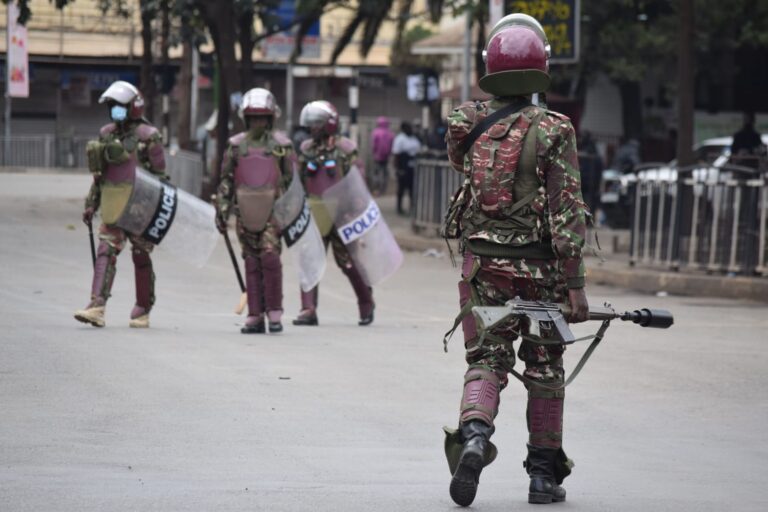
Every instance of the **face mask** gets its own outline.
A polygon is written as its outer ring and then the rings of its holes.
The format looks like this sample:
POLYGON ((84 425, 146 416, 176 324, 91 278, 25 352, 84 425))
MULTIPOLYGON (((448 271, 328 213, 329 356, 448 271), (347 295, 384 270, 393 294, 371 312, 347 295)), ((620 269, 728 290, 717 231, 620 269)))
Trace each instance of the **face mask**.
POLYGON ((127 117, 127 108, 121 105, 114 105, 110 111, 111 119, 116 122, 124 121, 127 117))

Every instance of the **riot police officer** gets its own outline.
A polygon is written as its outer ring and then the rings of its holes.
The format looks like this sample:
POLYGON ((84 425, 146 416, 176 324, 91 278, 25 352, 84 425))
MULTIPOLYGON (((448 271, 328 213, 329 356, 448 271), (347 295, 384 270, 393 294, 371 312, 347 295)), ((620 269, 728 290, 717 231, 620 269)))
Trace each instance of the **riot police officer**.
POLYGON ((248 131, 239 133, 229 139, 222 170, 217 199, 217 226, 221 232, 226 231, 229 214, 235 212, 237 234, 242 248, 245 267, 248 314, 242 333, 265 333, 265 317, 271 334, 283 331, 281 320, 283 308, 281 249, 280 230, 274 218, 273 207, 276 200, 285 190, 292 177, 294 158, 291 141, 284 133, 274 130, 274 121, 281 114, 273 93, 263 88, 254 88, 245 93, 241 102, 240 113, 248 131))
POLYGON ((77 320, 98 327, 105 326, 105 306, 109 297, 116 269, 116 259, 125 246, 126 240, 130 240, 135 271, 136 303, 130 314, 130 327, 144 328, 149 326, 149 314, 155 301, 154 287, 155 277, 150 256, 154 245, 139 237, 131 235, 115 225, 131 195, 137 164, 165 180, 165 163, 161 137, 158 131, 143 117, 144 100, 140 92, 131 84, 120 80, 110 85, 100 98, 98 102, 107 106, 111 122, 101 128, 98 140, 92 141, 87 146, 88 165, 93 175, 93 183, 85 201, 84 222, 89 226, 96 211, 101 210, 102 223, 98 230, 99 243, 95 262, 90 301, 85 308, 74 313, 77 320))
MULTIPOLYGON (((323 204, 321 196, 330 187, 341 180, 350 170, 353 165, 361 166, 357 159, 357 147, 352 140, 338 135, 339 116, 337 110, 330 102, 320 100, 311 102, 304 106, 300 115, 300 125, 307 127, 312 136, 301 144, 298 154, 300 176, 307 192, 311 209, 326 246, 331 245, 336 263, 349 280, 357 297, 359 312, 359 325, 363 326, 371 324, 374 318, 374 304, 372 290, 365 282, 336 230, 328 211, 323 204)), ((318 303, 318 286, 307 292, 301 292, 301 311, 298 317, 293 321, 294 325, 319 325, 316 311, 318 303)))

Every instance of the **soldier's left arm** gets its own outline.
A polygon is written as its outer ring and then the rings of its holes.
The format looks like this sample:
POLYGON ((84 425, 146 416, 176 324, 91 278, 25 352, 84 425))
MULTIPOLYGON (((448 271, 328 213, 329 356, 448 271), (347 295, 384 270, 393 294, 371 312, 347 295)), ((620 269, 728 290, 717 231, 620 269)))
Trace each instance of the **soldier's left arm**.
POLYGON ((586 235, 586 216, 581 190, 580 173, 578 164, 575 131, 569 120, 560 119, 554 123, 546 123, 545 130, 547 137, 552 143, 543 161, 546 191, 548 202, 549 221, 552 238, 552 244, 559 261, 559 269, 566 280, 569 289, 583 288, 585 283, 585 270, 582 253, 586 235))
POLYGON ((166 174, 166 164, 165 160, 161 134, 156 128, 144 126, 140 127, 145 129, 146 133, 142 138, 139 154, 140 163, 151 172, 160 178, 165 180, 168 178, 166 174))

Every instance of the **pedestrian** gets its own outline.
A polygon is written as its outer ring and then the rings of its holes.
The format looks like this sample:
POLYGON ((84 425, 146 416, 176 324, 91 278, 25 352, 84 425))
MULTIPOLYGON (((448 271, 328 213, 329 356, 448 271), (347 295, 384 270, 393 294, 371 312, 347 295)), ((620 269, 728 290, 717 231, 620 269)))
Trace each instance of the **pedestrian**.
POLYGON ((641 162, 640 153, 640 143, 636 139, 625 136, 620 137, 620 144, 616 151, 612 164, 613 168, 618 170, 623 173, 629 173, 633 171, 635 167, 641 162))
POLYGON ((586 321, 588 312, 582 251, 586 229, 584 204, 582 200, 574 128, 566 116, 531 104, 532 93, 544 93, 549 85, 547 40, 541 25, 529 15, 511 14, 501 19, 492 30, 486 46, 487 73, 478 85, 494 99, 480 103, 465 102, 449 116, 448 149, 451 166, 468 177, 463 214, 457 215, 463 258, 459 295, 462 312, 456 320, 462 323, 468 368, 465 374, 458 430, 447 431, 446 452, 452 472, 450 495, 457 504, 467 507, 474 500, 482 468, 493 460, 495 448, 489 440, 494 431, 500 391, 506 387, 515 362, 514 342, 522 337, 516 354, 525 365, 523 378, 527 391, 528 455, 524 465, 530 477, 528 501, 535 504, 565 501, 565 491, 560 485, 572 465, 562 449, 563 377, 563 344, 537 344, 527 337, 527 326, 510 319, 481 339, 469 307, 477 305, 501 305, 516 297, 531 301, 568 302, 572 310, 570 322, 586 321))
POLYGON ((591 212, 596 212, 599 206, 600 196, 600 184, 603 167, 602 159, 599 153, 591 132, 584 130, 578 140, 578 156, 582 187, 582 192, 585 202, 591 212))
POLYGON ((388 168, 393 142, 395 136, 390 129, 390 122, 388 118, 384 116, 377 117, 377 127, 372 131, 371 140, 373 167, 371 178, 371 192, 376 195, 383 195, 386 191, 388 179, 388 168))
POLYGON ((87 143, 87 153, 89 169, 93 175, 93 182, 85 201, 83 220, 86 225, 91 225, 94 214, 100 210, 102 222, 98 231, 99 244, 95 260, 90 302, 84 309, 76 311, 74 316, 78 321, 100 327, 105 326, 105 307, 110 294, 116 270, 116 262, 127 241, 131 242, 135 274, 136 302, 131 312, 129 326, 136 328, 149 328, 149 314, 155 302, 155 276, 150 255, 154 245, 143 238, 130 234, 116 225, 131 194, 137 166, 141 166, 162 179, 166 179, 164 154, 160 132, 143 117, 144 99, 136 87, 124 81, 116 81, 109 86, 99 99, 99 103, 107 106, 111 122, 101 128, 98 139, 87 143))
POLYGON ((404 216, 406 213, 402 206, 403 197, 407 192, 409 199, 409 208, 413 210, 413 186, 416 158, 421 148, 421 142, 414 134, 410 123, 406 122, 402 122, 400 131, 394 140, 392 151, 394 157, 397 176, 397 213, 404 216))
POLYGON ((239 112, 247 131, 239 133, 229 139, 225 155, 217 197, 217 227, 223 234, 227 229, 227 220, 231 212, 237 217, 236 228, 244 259, 248 314, 245 324, 241 329, 243 334, 265 333, 265 317, 271 334, 283 331, 281 320, 283 308, 281 249, 281 233, 273 215, 273 207, 276 200, 286 189, 292 177, 294 155, 290 139, 281 132, 274 130, 274 121, 281 114, 273 93, 263 88, 253 88, 243 96, 239 112))
POLYGON ((733 140, 731 148, 731 160, 735 163, 755 168, 758 167, 758 157, 765 156, 765 145, 763 145, 760 133, 754 128, 755 120, 755 113, 746 111, 743 115, 743 124, 741 129, 733 135, 733 140))
MULTIPOLYGON (((363 326, 371 324, 374 318, 374 305, 372 289, 366 284, 339 235, 322 200, 322 194, 329 188, 340 181, 351 169, 354 164, 360 167, 355 143, 349 139, 338 135, 339 116, 335 107, 327 101, 320 100, 310 102, 303 107, 300 116, 300 124, 309 128, 312 137, 303 142, 298 153, 299 167, 301 179, 307 193, 313 216, 321 233, 325 247, 331 245, 335 260, 338 266, 347 277, 356 295, 359 312, 359 325, 363 326)), ((317 306, 318 307, 319 286, 315 286, 311 291, 301 293, 301 310, 297 318, 293 321, 294 325, 318 326, 317 306)))

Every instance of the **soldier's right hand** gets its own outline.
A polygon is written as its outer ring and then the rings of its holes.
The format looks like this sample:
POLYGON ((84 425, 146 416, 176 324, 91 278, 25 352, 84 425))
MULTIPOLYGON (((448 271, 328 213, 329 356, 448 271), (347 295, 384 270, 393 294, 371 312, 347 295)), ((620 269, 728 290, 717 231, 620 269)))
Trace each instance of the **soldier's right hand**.
POLYGON ((579 288, 577 289, 569 289, 568 292, 571 312, 568 321, 572 323, 578 323, 586 321, 589 319, 589 306, 584 288, 579 288))
POLYGON ((84 210, 82 217, 83 222, 87 225, 91 225, 93 217, 95 213, 95 209, 91 207, 89 207, 84 210))

